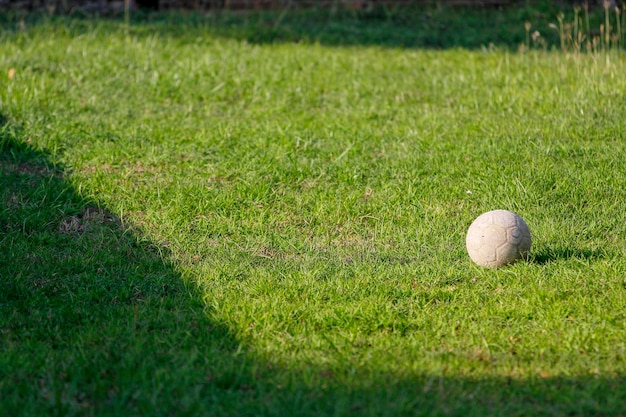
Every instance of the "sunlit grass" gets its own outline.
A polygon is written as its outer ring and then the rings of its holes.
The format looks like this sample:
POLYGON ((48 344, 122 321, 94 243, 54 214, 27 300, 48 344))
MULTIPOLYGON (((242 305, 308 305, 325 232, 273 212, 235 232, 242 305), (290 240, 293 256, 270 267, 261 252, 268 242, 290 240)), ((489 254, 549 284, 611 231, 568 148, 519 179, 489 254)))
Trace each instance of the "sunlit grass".
POLYGON ((2 400, 14 413, 115 414, 126 408, 139 415, 158 415, 181 409, 193 414, 388 414, 618 414, 623 396, 625 339, 626 203, 625 58, 620 54, 513 53, 503 50, 433 50, 295 43, 251 43, 192 27, 183 35, 165 31, 150 33, 142 26, 127 34, 121 25, 102 23, 78 30, 45 24, 2 37, 0 59, 0 81, 4 130, 1 220, 5 223, 0 270, 6 290, 1 294, 2 400), (531 260, 492 272, 473 265, 464 251, 465 230, 479 213, 498 208, 516 211, 527 221, 534 239, 531 260))

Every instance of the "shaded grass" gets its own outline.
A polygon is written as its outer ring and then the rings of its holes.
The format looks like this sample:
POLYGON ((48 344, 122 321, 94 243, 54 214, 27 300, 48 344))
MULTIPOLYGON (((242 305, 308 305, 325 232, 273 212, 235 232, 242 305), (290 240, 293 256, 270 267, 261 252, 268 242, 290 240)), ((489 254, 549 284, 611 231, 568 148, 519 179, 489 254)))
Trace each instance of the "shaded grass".
MULTIPOLYGON (((582 43, 577 47, 585 51, 585 42, 597 42, 593 49, 603 49, 604 39, 600 39, 601 25, 607 25, 603 7, 591 5, 585 13, 581 12, 580 6, 561 4, 549 1, 535 1, 512 4, 506 7, 446 7, 434 4, 417 7, 376 7, 359 10, 347 10, 343 8, 309 9, 290 8, 285 11, 183 11, 164 13, 137 11, 131 14, 128 26, 123 16, 112 16, 107 20, 75 11, 70 19, 62 15, 8 11, 0 14, 0 19, 6 30, 17 31, 43 23, 59 22, 61 30, 77 35, 94 31, 94 19, 101 28, 103 21, 115 22, 126 33, 147 36, 164 33, 193 42, 204 34, 257 44, 288 43, 292 42, 333 46, 378 46, 382 47, 439 49, 456 48, 483 49, 504 48, 515 50, 521 47, 536 49, 555 49, 573 42, 582 43), (574 34, 573 22, 579 19, 579 24, 574 34)), ((618 20, 612 8, 609 21, 611 34, 616 36, 623 18, 618 20)))
POLYGON ((0 382, 3 411, 9 415, 70 415, 96 413, 135 415, 153 414, 158 404, 163 406, 160 412, 170 414, 187 405, 194 393, 180 390, 180 385, 189 388, 188 369, 201 368, 198 383, 207 378, 216 378, 214 394, 227 399, 230 385, 238 381, 233 369, 245 369, 245 362, 233 355, 237 345, 224 327, 208 321, 192 287, 188 288, 164 260, 157 249, 122 226, 118 217, 81 196, 65 181, 62 168, 50 162, 46 155, 33 149, 11 133, 17 127, 5 122, 0 143, 0 216, 2 227, 0 269, 1 273, 0 306, 2 312, 0 382), (208 343, 200 352, 195 341, 199 338, 208 343), (166 395, 169 401, 160 401, 166 395))
POLYGON ((625 334, 624 229, 624 59, 620 54, 581 56, 544 53, 512 54, 505 51, 435 51, 291 44, 253 44, 208 33, 130 35, 110 21, 79 30, 43 23, 21 33, 4 35, 0 66, 16 70, 1 81, 3 110, 2 181, 2 265, 2 401, 13 414, 115 414, 318 415, 322 414, 423 415, 620 415, 623 392, 625 334), (463 249, 464 230, 479 213, 495 208, 513 209, 527 220, 534 238, 533 259, 495 272, 472 266, 463 249))

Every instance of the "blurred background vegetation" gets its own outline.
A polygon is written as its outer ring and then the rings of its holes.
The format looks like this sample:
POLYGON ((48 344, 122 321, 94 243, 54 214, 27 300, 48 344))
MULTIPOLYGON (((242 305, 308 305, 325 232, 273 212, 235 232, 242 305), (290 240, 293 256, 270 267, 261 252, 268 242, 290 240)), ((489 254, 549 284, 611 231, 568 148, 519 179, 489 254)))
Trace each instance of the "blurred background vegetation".
MULTIPOLYGON (((590 0, 586 2, 582 0, 0 0, 0 7, 4 9, 17 9, 28 10, 45 9, 56 12, 75 12, 108 14, 123 13, 125 9, 164 10, 176 9, 181 10, 263 10, 268 9, 281 10, 295 8, 306 8, 343 9, 368 13, 383 10, 434 7, 476 7, 499 8, 522 5, 537 6, 553 6, 560 7, 588 3, 591 8, 595 5, 602 6, 606 0, 590 0)), ((608 0, 611 6, 617 5, 616 0, 608 0)))
POLYGON ((124 23, 129 30, 136 34, 142 31, 168 33, 193 38, 199 31, 255 43, 300 42, 330 45, 374 45, 386 47, 441 49, 454 48, 485 49, 502 48, 524 52, 530 50, 559 50, 573 52, 597 52, 607 50, 623 50, 626 43, 626 18, 621 0, 504 0, 0 0, 0 23, 5 34, 23 30, 43 22, 54 22, 74 30, 95 21, 115 21, 124 23))

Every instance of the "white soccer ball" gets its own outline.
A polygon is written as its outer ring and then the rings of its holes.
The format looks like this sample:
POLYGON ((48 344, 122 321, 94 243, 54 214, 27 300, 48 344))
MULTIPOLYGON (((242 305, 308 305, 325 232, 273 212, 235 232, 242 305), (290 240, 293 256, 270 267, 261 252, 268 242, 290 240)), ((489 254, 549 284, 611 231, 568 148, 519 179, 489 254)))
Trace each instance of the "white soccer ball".
POLYGON ((502 210, 495 210, 484 213, 474 220, 468 230, 466 238, 466 248, 471 259, 478 265, 491 268, 497 268, 514 262, 518 260, 527 258, 531 247, 531 236, 528 226, 522 218, 513 212, 502 210))

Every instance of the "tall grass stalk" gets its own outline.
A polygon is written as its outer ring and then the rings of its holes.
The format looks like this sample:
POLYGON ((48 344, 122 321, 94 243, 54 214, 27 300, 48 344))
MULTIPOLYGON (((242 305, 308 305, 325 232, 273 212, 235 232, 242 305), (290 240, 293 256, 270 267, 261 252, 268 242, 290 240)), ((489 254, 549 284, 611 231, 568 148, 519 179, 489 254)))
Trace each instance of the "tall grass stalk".
POLYGON ((579 6, 575 6, 574 8, 574 12, 575 18, 574 16, 573 32, 574 30, 573 36, 573 40, 574 46, 577 52, 581 51, 580 50, 581 40, 581 34, 579 28, 579 18, 580 20, 579 14, 581 9, 579 6))
POLYGON ((590 34, 589 12, 589 10, 588 3, 584 2, 582 6, 584 11, 585 19, 585 32, 586 34, 590 34))
POLYGON ((616 6, 614 10, 615 11, 616 19, 616 27, 617 35, 616 33, 617 45, 618 49, 623 45, 622 38, 621 12, 620 8, 616 6))
POLYGON ((604 47, 607 49, 611 48, 610 47, 610 34, 611 30, 610 23, 610 12, 609 14, 610 3, 608 0, 604 0, 603 3, 605 17, 604 32, 604 38, 603 36, 604 43, 604 47))
MULTIPOLYGON (((622 6, 621 13, 621 22, 620 27, 622 28, 626 27, 626 13, 623 12, 623 8, 622 6)), ((620 31, 621 33, 621 37, 622 45, 626 45, 626 33, 620 31)), ((618 14, 620 14, 619 11, 621 9, 616 9, 618 10, 618 14)))
MULTIPOLYGON (((557 23, 549 23, 549 27, 558 33, 559 39, 560 49, 565 52, 580 52, 582 47, 588 52, 596 53, 600 51, 621 50, 626 44, 625 34, 622 28, 626 26, 626 17, 620 8, 616 6, 612 9, 615 14, 615 23, 612 22, 612 15, 611 8, 608 2, 603 2, 604 16, 597 30, 592 30, 590 24, 590 17, 587 4, 583 4, 582 7, 576 6, 573 8, 574 12, 573 21, 568 21, 565 17, 564 13, 558 13, 556 17, 557 23), (581 9, 584 13, 581 17, 581 9)), ((525 22, 526 40, 526 47, 528 47, 529 39, 535 40, 534 34, 530 34, 531 22, 525 22)))
POLYGON ((129 0, 124 0, 124 23, 125 33, 127 37, 129 35, 130 25, 130 11, 131 1, 129 0))
POLYGON ((566 50, 565 36, 564 27, 563 20, 564 22, 564 14, 562 13, 557 14, 558 28, 560 42, 561 50, 564 51, 566 50))

